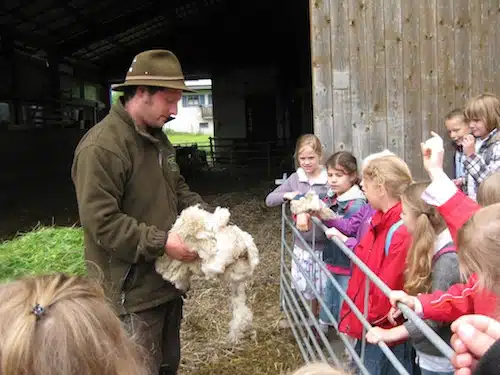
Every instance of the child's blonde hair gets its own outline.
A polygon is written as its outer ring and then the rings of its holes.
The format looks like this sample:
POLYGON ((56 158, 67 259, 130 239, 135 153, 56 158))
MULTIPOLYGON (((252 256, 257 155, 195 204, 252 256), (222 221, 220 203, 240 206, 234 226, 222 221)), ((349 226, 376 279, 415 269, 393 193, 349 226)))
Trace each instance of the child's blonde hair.
POLYGON ((478 204, 484 207, 491 205, 491 204, 500 203, 500 172, 495 172, 487 177, 483 182, 479 185, 477 195, 477 200, 478 204))
POLYGON ((371 161, 381 157, 388 156, 396 156, 394 153, 387 149, 383 149, 385 150, 375 153, 373 153, 364 158, 362 162, 361 169, 363 172, 366 167, 371 161))
POLYGON ((321 143, 319 139, 316 135, 312 134, 302 134, 298 139, 296 143, 295 151, 294 155, 295 165, 297 169, 300 163, 299 162, 299 154, 305 147, 310 146, 313 152, 317 154, 321 162, 323 155, 323 148, 321 143))
POLYGON ((457 252, 461 270, 465 277, 469 277, 473 274, 477 274, 480 286, 492 292, 497 295, 500 293, 500 203, 496 203, 478 210, 459 230, 457 237, 457 246, 459 250, 457 252))
POLYGON ((402 193, 412 182, 411 172, 407 164, 402 159, 395 155, 390 155, 377 158, 370 161, 365 167, 363 171, 363 178, 385 188, 389 195, 393 198, 399 199, 402 193))
POLYGON ((496 95, 489 93, 484 93, 470 99, 465 106, 464 114, 466 121, 477 120, 482 120, 485 124, 487 131, 490 132, 496 128, 498 128, 500 124, 500 99, 496 95))
POLYGON ((319 362, 311 363, 303 366, 291 374, 294 375, 348 375, 344 372, 340 371, 329 365, 325 363, 319 362))
POLYGON ((141 360, 145 356, 127 335, 114 311, 106 303, 104 293, 100 285, 86 278, 61 274, 28 277, 0 286, 0 374, 31 375, 145 375, 149 372, 141 360))
POLYGON ((401 195, 401 201, 411 212, 415 219, 415 228, 412 234, 412 243, 407 255, 407 267, 405 271, 405 281, 404 290, 411 295, 416 295, 419 293, 427 293, 431 291, 432 283, 432 260, 434 252, 434 246, 437 235, 447 227, 444 220, 435 207, 424 202, 421 198, 423 192, 429 186, 428 182, 412 183, 401 195))

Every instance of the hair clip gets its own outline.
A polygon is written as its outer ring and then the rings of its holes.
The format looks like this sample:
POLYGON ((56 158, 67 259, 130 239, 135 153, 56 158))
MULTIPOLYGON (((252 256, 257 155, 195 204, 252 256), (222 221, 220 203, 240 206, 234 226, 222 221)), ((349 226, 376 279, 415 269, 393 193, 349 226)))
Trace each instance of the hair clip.
POLYGON ((41 305, 37 303, 37 305, 36 303, 32 309, 32 312, 36 317, 38 319, 45 313, 45 309, 41 305))

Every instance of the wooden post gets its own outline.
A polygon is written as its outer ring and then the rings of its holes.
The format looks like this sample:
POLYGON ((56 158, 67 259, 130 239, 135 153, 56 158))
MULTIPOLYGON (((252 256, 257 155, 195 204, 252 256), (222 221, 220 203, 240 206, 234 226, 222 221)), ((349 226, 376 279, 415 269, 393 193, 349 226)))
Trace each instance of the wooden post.
POLYGON ((314 132, 320 139, 324 147, 326 155, 334 151, 333 126, 332 93, 332 74, 331 51, 330 10, 330 0, 310 0, 311 38, 311 52, 313 99, 313 124, 314 132))
POLYGON ((210 155, 211 159, 212 167, 215 167, 214 147, 213 141, 214 139, 213 137, 209 137, 210 147, 210 155))

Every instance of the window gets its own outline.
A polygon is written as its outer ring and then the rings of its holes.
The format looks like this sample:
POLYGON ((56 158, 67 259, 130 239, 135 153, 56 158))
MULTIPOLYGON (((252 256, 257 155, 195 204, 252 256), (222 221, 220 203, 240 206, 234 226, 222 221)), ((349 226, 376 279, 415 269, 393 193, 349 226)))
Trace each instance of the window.
POLYGON ((205 101, 204 99, 205 99, 204 95, 185 95, 182 97, 183 107, 193 107, 200 106, 204 105, 205 101))
POLYGON ((208 105, 212 105, 212 99, 213 101, 212 97, 212 94, 208 94, 208 105))
POLYGON ((199 123, 199 128, 202 129, 208 129, 208 124, 209 126, 208 122, 203 122, 199 123))

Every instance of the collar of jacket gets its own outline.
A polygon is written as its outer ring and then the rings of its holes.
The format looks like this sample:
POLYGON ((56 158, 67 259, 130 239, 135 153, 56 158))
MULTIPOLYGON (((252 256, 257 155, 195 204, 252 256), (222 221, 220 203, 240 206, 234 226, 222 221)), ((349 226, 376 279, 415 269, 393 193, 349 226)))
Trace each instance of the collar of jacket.
POLYGON ((145 138, 151 142, 155 144, 159 144, 161 142, 159 138, 155 135, 162 131, 162 129, 152 129, 152 132, 147 132, 138 127, 137 125, 130 115, 126 110, 122 102, 122 98, 120 98, 111 106, 111 112, 118 116, 122 121, 135 129, 139 135, 145 138))
POLYGON ((401 203, 398 203, 395 205, 386 212, 378 211, 374 214, 371 220, 371 225, 378 230, 383 230, 389 227, 400 219, 401 212, 402 210, 401 203))

